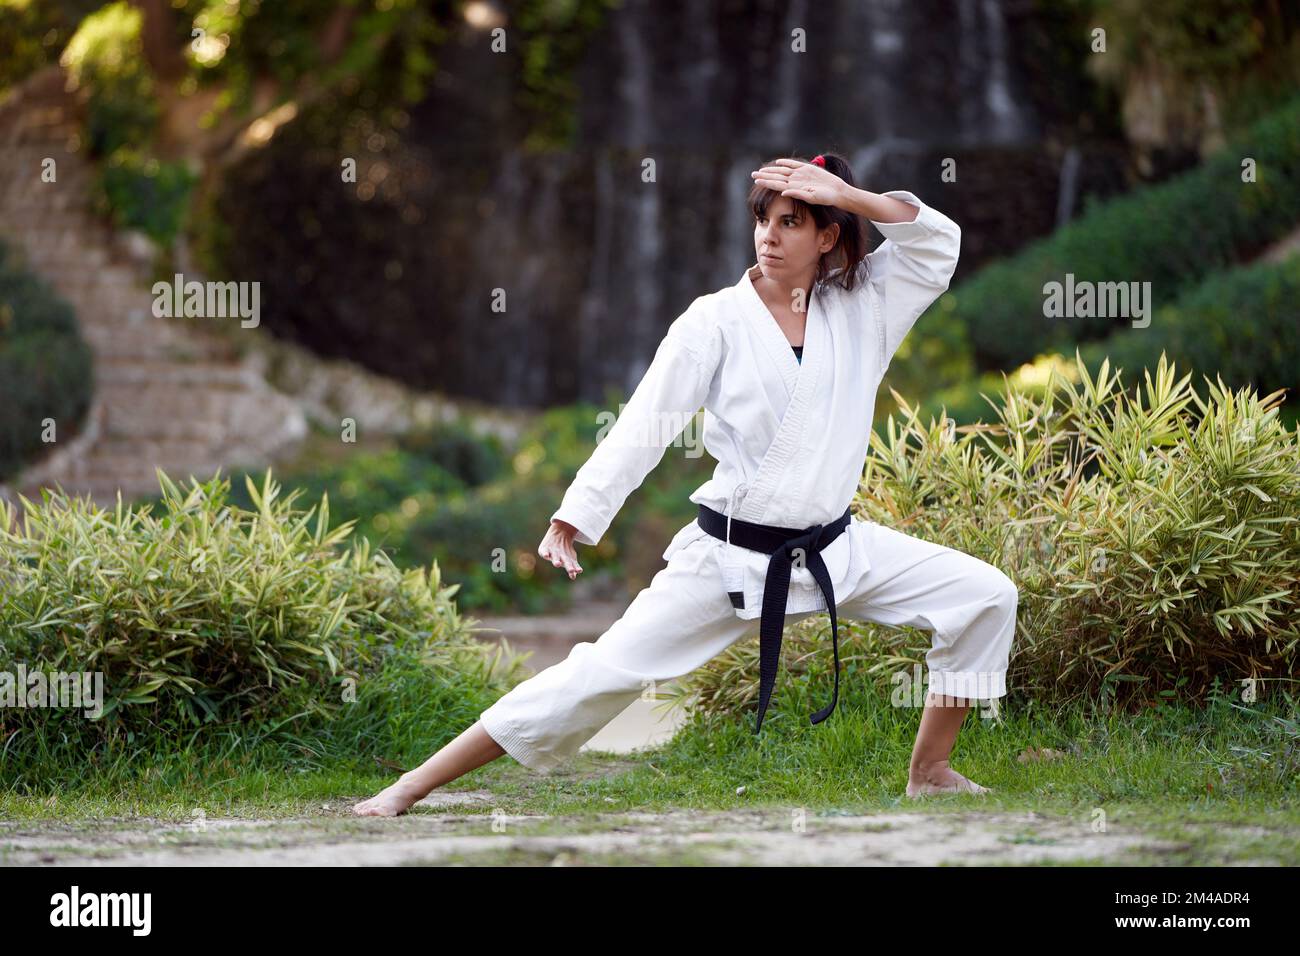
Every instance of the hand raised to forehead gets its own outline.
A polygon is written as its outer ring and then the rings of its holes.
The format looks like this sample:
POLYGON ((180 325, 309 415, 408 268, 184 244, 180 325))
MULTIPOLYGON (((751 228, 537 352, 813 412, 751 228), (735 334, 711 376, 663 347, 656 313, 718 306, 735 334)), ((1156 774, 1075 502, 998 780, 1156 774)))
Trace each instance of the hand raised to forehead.
POLYGON ((835 205, 844 183, 842 179, 818 165, 793 159, 782 158, 751 173, 755 183, 789 197, 799 199, 811 204, 835 205))

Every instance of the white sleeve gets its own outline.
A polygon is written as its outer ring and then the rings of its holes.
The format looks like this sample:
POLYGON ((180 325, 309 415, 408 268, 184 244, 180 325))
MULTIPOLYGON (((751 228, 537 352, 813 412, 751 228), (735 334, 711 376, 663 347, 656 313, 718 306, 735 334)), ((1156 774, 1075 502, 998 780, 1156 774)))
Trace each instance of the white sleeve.
POLYGON ((886 239, 865 259, 869 264, 869 280, 880 299, 883 325, 880 331, 882 369, 886 368, 918 317, 947 289, 958 260, 961 234, 959 226, 947 216, 922 202, 909 190, 894 190, 880 194, 917 206, 918 212, 913 221, 886 223, 869 220, 886 239))
POLYGON ((628 496, 660 461, 668 444, 685 429, 708 395, 721 356, 720 335, 702 296, 674 321, 658 347, 651 364, 614 423, 576 475, 553 517, 577 527, 576 541, 589 545, 597 545, 628 496))

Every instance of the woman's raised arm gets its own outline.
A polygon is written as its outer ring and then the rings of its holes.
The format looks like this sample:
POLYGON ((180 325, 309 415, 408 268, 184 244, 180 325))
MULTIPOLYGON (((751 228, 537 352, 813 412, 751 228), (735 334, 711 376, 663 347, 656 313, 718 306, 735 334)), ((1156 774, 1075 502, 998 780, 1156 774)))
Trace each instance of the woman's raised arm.
MULTIPOLYGON (((869 220, 886 239, 866 258, 869 280, 880 297, 883 321, 881 368, 885 369, 917 319, 948 287, 959 257, 961 228, 946 215, 925 204, 908 190, 895 190, 880 194, 866 194, 915 207, 913 219, 902 221, 869 220)), ((865 191, 848 187, 847 209, 879 208, 879 204, 854 196, 865 191)), ((862 294, 867 294, 865 281, 862 294)))

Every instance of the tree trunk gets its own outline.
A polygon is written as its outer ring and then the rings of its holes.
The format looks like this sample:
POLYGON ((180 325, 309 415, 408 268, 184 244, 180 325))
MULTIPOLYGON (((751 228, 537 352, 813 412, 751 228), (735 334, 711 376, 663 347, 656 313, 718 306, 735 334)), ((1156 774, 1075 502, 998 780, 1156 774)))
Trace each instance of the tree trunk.
POLYGON ((176 21, 170 3, 166 0, 134 0, 135 4, 143 13, 142 44, 145 59, 156 80, 164 83, 177 81, 186 71, 186 64, 182 50, 177 44, 176 21))

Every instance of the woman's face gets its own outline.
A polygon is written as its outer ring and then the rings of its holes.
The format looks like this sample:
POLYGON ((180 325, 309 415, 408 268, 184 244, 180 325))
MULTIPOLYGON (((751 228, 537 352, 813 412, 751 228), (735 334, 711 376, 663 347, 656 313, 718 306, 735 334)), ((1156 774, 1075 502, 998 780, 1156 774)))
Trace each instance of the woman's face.
POLYGON ((806 279, 814 273, 821 255, 833 248, 839 227, 833 224, 819 231, 812 216, 805 210, 802 222, 796 222, 794 199, 779 195, 770 202, 765 215, 757 217, 754 226, 754 238, 757 261, 763 275, 787 284, 806 279))

